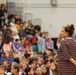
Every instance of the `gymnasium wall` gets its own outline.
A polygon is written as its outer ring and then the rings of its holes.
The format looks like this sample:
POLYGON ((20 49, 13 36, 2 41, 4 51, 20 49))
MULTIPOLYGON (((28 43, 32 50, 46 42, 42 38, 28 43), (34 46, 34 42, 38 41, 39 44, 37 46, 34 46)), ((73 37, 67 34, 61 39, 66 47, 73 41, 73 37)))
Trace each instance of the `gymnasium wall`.
MULTIPOLYGON (((51 4, 51 0, 9 0, 7 1, 12 1, 10 2, 15 1, 13 2, 18 3, 22 6, 23 6, 24 10, 23 11, 23 15, 26 15, 24 14, 27 13, 31 13, 33 15, 32 19, 41 19, 42 23, 41 25, 42 31, 48 31, 50 35, 50 37, 55 38, 59 36, 60 32, 62 27, 67 25, 68 24, 74 24, 76 29, 76 0, 57 0, 57 6, 55 7, 54 8, 51 4), (22 4, 22 5, 20 4, 21 2, 22 4)), ((25 16, 24 16, 24 20, 25 20, 25 16)))

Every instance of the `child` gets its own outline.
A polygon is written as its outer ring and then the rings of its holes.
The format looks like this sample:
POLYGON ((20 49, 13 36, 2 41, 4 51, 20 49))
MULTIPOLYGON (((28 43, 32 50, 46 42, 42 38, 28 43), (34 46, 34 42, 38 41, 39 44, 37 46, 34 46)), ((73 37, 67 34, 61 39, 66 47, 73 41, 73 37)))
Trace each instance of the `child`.
MULTIPOLYGON (((41 33, 40 36, 40 42, 39 40, 41 50, 38 49, 38 52, 41 52, 43 54, 44 53, 46 49, 45 45, 45 41, 44 37, 45 37, 44 33, 41 33)), ((38 46, 38 48, 39 48, 39 47, 38 46)))
POLYGON ((50 75, 50 72, 49 67, 43 66, 42 69, 42 75, 50 75))
POLYGON ((60 75, 59 72, 59 68, 57 62, 52 62, 51 66, 50 67, 54 75, 60 75))
POLYGON ((24 48, 25 52, 28 52, 30 54, 34 54, 32 50, 32 47, 31 46, 28 38, 27 37, 24 44, 24 48))
POLYGON ((45 39, 46 41, 49 37, 49 32, 44 32, 45 34, 45 39))
POLYGON ((23 50, 21 46, 20 39, 16 39, 16 42, 13 43, 13 48, 16 54, 17 51, 18 53, 21 59, 22 56, 23 58, 23 53, 24 55, 23 50))
POLYGON ((36 66, 37 68, 37 63, 36 62, 32 62, 31 65, 32 68, 35 72, 36 66))
POLYGON ((13 39, 15 42, 16 39, 20 39, 20 38, 17 32, 13 31, 12 32, 13 39))
POLYGON ((24 62, 23 62, 21 67, 20 65, 20 72, 23 74, 25 74, 25 70, 28 65, 28 62, 24 62))
POLYGON ((34 35, 36 34, 34 34, 31 39, 31 42, 33 51, 36 51, 36 54, 38 49, 37 42, 37 37, 34 35))
POLYGON ((6 72, 6 67, 4 65, 0 65, 0 75, 8 75, 4 72, 6 72))
POLYGON ((5 53, 8 51, 12 52, 13 54, 12 45, 12 41, 11 43, 12 39, 10 35, 11 34, 6 34, 8 35, 4 36, 4 42, 2 48, 2 52, 5 53))
POLYGON ((46 50, 45 45, 45 41, 44 37, 45 37, 44 33, 42 33, 38 32, 37 35, 38 43, 37 41, 38 47, 38 53, 41 54, 39 53, 43 54, 45 51, 46 50))
POLYGON ((6 59, 3 63, 3 64, 6 68, 6 73, 10 72, 10 65, 11 65, 9 61, 7 60, 6 59))
POLYGON ((41 75, 41 68, 39 67, 37 67, 35 71, 35 74, 37 75, 41 75))
POLYGON ((53 51, 54 47, 54 43, 51 38, 48 38, 46 42, 46 46, 47 50, 53 51))
POLYGON ((20 71, 19 73, 19 65, 17 64, 15 64, 11 66, 11 71, 12 75, 22 75, 20 71))
POLYGON ((11 55, 10 51, 7 51, 4 55, 3 59, 2 57, 2 62, 4 62, 6 60, 11 63, 13 62, 13 59, 11 55))
POLYGON ((34 75, 34 72, 32 68, 30 67, 28 67, 25 69, 26 75, 34 75))

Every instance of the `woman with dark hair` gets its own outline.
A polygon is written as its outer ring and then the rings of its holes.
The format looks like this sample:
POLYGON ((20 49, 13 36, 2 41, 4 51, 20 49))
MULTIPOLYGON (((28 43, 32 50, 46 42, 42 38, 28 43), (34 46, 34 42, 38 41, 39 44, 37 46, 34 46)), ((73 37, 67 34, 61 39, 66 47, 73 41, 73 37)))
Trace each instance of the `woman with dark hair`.
POLYGON ((69 24, 66 26, 73 30, 73 34, 72 36, 75 40, 75 31, 74 24, 69 24))
POLYGON ((61 33, 61 37, 65 39, 62 41, 61 42, 60 49, 59 47, 58 54, 58 60, 60 68, 60 70, 61 74, 59 75, 76 75, 76 43, 74 39, 72 37, 73 33, 73 29, 75 28, 69 27, 63 27, 61 33))

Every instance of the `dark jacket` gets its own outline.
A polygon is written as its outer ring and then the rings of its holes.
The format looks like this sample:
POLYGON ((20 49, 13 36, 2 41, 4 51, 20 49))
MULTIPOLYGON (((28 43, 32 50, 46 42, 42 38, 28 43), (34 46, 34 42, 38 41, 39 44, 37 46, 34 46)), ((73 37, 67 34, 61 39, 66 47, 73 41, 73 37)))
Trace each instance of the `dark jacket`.
POLYGON ((26 31, 21 29, 19 32, 19 36, 22 37, 26 37, 26 31))
POLYGON ((8 25, 9 23, 8 17, 7 19, 2 19, 1 25, 3 26, 4 25, 8 25))

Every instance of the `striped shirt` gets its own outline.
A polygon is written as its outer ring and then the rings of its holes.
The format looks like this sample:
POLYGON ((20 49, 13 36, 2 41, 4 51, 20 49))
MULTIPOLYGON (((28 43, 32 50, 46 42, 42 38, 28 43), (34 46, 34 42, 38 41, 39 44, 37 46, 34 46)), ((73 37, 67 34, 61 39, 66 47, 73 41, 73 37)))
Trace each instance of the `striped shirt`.
POLYGON ((61 43, 60 47, 58 51, 58 60, 60 68, 61 74, 62 75, 76 75, 76 66, 69 61, 68 59, 73 58, 75 61, 76 59, 76 44, 75 40, 71 39, 64 39, 61 43))

